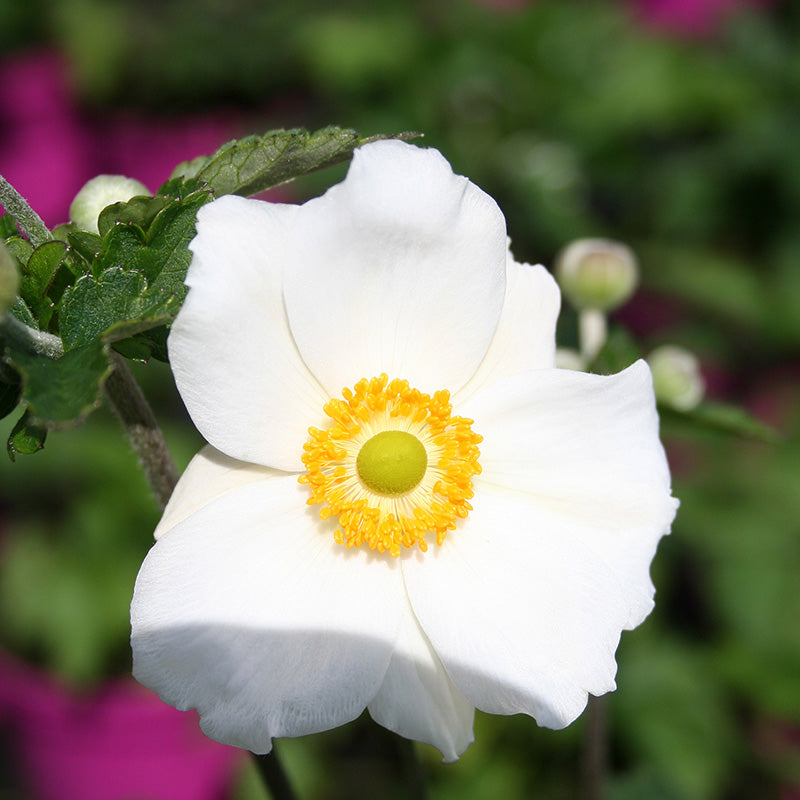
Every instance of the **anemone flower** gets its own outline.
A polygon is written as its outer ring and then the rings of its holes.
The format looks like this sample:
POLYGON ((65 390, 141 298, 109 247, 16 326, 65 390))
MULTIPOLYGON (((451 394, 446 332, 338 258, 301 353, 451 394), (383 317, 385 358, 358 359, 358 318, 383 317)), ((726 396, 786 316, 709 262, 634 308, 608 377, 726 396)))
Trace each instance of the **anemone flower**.
POLYGON ((168 339, 170 361, 186 408, 208 444, 188 466, 155 533, 157 539, 138 576, 132 607, 133 674, 178 709, 196 708, 209 737, 264 754, 274 737, 303 735, 341 725, 368 709, 374 721, 406 737, 433 744, 452 761, 471 743, 474 708, 497 714, 529 713, 543 726, 562 728, 581 714, 588 697, 615 689, 615 651, 622 631, 642 623, 654 604, 649 564, 675 513, 648 367, 642 361, 611 377, 556 369, 554 331, 560 300, 556 284, 544 267, 516 263, 509 251, 504 218, 493 200, 464 177, 456 175, 439 152, 390 140, 358 149, 345 181, 299 207, 224 196, 200 210, 187 279, 189 292, 168 339))

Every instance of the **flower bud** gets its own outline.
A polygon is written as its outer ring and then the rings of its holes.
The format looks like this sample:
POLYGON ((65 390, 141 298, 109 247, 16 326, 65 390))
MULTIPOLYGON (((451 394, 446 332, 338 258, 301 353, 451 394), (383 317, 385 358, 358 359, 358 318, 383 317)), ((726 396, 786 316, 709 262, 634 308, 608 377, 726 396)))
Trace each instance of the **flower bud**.
POLYGON ((555 275, 564 295, 576 309, 592 309, 606 312, 616 309, 631 296, 638 283, 638 263, 631 249, 622 243, 601 239, 580 239, 571 243, 559 253, 556 260, 555 275))
POLYGON ((99 175, 87 182, 78 193, 71 204, 69 213, 71 221, 80 229, 98 234, 98 217, 104 208, 117 202, 125 202, 138 195, 151 195, 146 186, 137 180, 118 175, 99 175))
POLYGON ((0 317, 11 307, 19 291, 19 275, 16 260, 2 241, 0 241, 0 317))
POLYGON ((664 345, 653 351, 647 358, 653 377, 654 391, 658 401, 680 410, 687 411, 697 406, 702 399, 705 391, 705 385, 696 356, 683 348, 671 345, 664 345))

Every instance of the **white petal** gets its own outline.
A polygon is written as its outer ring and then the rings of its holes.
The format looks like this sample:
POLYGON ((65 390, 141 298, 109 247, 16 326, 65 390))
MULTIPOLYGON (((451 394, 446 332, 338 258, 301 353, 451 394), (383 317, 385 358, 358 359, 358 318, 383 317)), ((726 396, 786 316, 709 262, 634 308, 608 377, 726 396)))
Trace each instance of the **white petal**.
POLYGON ((455 761, 474 739, 472 731, 474 708, 453 685, 409 608, 409 613, 405 615, 388 669, 381 689, 369 705, 368 710, 375 721, 387 728, 407 738, 431 744, 441 752, 445 761, 455 761))
POLYGON ((456 390, 468 380, 484 357, 499 319, 505 283, 506 236, 504 218, 493 200, 464 177, 456 176, 439 152, 392 141, 372 143, 357 150, 345 181, 305 204, 295 220, 293 250, 296 258, 288 264, 283 283, 290 327, 304 360, 329 393, 337 396, 343 387, 384 372, 405 379, 421 391, 456 390))
POLYGON ((425 556, 403 566, 413 609, 450 677, 469 702, 485 712, 504 714, 527 713, 545 727, 561 728, 573 721, 584 709, 588 693, 601 694, 614 689, 614 654, 628 611, 616 579, 593 550, 582 545, 556 516, 543 512, 524 495, 484 488, 474 499, 474 509, 461 528, 449 535, 443 546, 431 548, 425 556))
POLYGON ((618 375, 602 376, 564 370, 538 371, 507 378, 476 393, 457 411, 475 420, 474 430, 484 437, 480 446, 482 473, 478 482, 530 494, 539 505, 575 523, 575 533, 601 549, 610 565, 620 574, 632 603, 627 627, 635 627, 650 611, 653 588, 649 575, 649 565, 661 536, 668 532, 678 504, 670 495, 670 477, 664 451, 658 437, 658 421, 649 370, 641 360, 618 375))
POLYGON ((220 496, 235 488, 272 477, 282 477, 287 473, 233 459, 217 450, 210 445, 206 445, 191 461, 182 475, 170 498, 163 515, 154 533, 154 538, 158 539, 178 524, 220 496))
POLYGON ((552 275, 542 266, 516 263, 509 251, 507 259, 505 298, 499 322, 490 346, 476 373, 454 398, 454 402, 457 406, 482 386, 493 383, 506 376, 530 370, 551 369, 555 366, 555 339, 556 323, 560 308, 560 292, 552 275))
POLYGON ((295 736, 331 728, 357 717, 380 690, 407 601, 399 568, 393 560, 368 552, 349 550, 333 543, 333 522, 321 523, 315 510, 305 505, 306 491, 292 475, 268 478, 230 491, 179 524, 157 542, 148 555, 137 579, 131 611, 134 676, 179 709, 198 708, 203 729, 213 739, 263 753, 269 751, 273 736, 295 736))
POLYGON ((302 470, 300 457, 309 426, 322 423, 322 406, 328 399, 299 356, 286 320, 281 289, 281 271, 292 255, 285 252, 286 231, 299 208, 227 196, 202 208, 198 213, 197 234, 190 247, 194 255, 187 274, 188 296, 176 319, 168 341, 169 356, 180 394, 198 430, 212 445, 232 457, 285 470, 302 470))

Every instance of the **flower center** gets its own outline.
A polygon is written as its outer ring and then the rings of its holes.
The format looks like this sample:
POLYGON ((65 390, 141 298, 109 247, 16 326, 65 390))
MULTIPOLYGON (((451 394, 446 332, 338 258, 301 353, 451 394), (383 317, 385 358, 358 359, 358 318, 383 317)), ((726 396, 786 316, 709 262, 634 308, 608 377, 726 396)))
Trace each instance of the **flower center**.
POLYGON ((427 463, 427 454, 424 446, 415 436, 404 431, 388 430, 377 434, 370 439, 361 447, 356 460, 357 474, 367 487, 377 493, 391 496, 404 494, 419 484, 425 474, 427 463))
POLYGON ((336 541, 349 547, 363 545, 398 557, 402 548, 418 547, 425 552, 428 534, 441 546, 446 536, 471 511, 472 478, 480 472, 478 443, 483 439, 472 431, 471 420, 453 415, 447 390, 428 395, 410 387, 407 381, 383 376, 359 381, 352 389, 344 388, 342 398, 331 399, 323 408, 331 423, 323 430, 310 427, 302 458, 307 471, 298 480, 310 488, 309 505, 321 504, 321 519, 337 518, 336 541))

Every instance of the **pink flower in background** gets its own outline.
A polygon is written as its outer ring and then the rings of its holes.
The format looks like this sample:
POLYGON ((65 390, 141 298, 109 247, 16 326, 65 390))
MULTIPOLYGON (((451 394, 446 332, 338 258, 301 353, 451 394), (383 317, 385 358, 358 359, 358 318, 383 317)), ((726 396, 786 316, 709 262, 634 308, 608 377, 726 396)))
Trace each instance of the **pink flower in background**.
POLYGON ((0 725, 14 746, 14 763, 18 770, 22 796, 37 800, 223 800, 229 795, 235 772, 245 754, 239 750, 212 742, 199 731, 195 714, 179 712, 161 702, 156 695, 128 679, 117 680, 85 696, 67 691, 43 673, 0 655, 0 725))
POLYGON ((118 114, 91 119, 79 113, 68 80, 68 67, 59 55, 45 50, 15 56, 0 63, 0 83, 4 88, 4 100, 0 115, 0 173, 16 187, 49 226, 65 222, 72 199, 86 181, 100 173, 123 174, 137 179, 154 191, 165 181, 178 163, 215 150, 225 141, 233 137, 237 127, 233 118, 227 115, 208 115, 188 117, 156 118, 139 114, 118 114))
POLYGON ((72 101, 65 77, 65 65, 60 56, 44 51, 20 55, 0 63, 0 83, 3 87, 3 105, 0 111, 0 172, 29 202, 48 224, 53 225, 66 220, 71 198, 91 175, 91 152, 88 140, 72 101))
POLYGON ((634 0, 634 5, 646 23, 656 28, 687 35, 701 36, 710 34, 724 22, 724 18, 738 9, 754 6, 766 6, 771 4, 773 0, 634 0))

